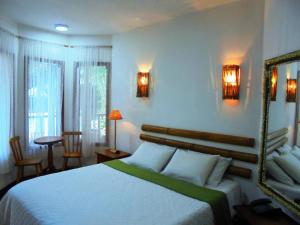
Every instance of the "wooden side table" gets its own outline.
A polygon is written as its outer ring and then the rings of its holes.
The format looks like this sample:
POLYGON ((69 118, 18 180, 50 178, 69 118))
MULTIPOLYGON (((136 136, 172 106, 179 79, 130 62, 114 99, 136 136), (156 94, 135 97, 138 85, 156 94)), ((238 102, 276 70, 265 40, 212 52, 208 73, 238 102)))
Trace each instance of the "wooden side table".
POLYGON ((259 215, 254 213, 251 209, 249 205, 237 205, 239 206, 234 206, 234 208, 237 214, 236 215, 236 220, 234 224, 239 225, 300 225, 288 216, 282 211, 279 211, 281 212, 275 214, 275 213, 259 215))
POLYGON ((95 153, 97 156, 97 163, 100 163, 116 159, 119 159, 127 157, 131 155, 132 154, 122 151, 119 150, 118 153, 114 153, 110 151, 108 150, 110 149, 106 149, 104 150, 100 150, 95 152, 95 153))
POLYGON ((56 170, 53 163, 53 153, 52 146, 57 143, 62 142, 62 137, 58 136, 47 136, 45 137, 41 137, 34 140, 35 145, 36 144, 43 145, 48 145, 48 165, 47 170, 50 172, 55 172, 56 170))

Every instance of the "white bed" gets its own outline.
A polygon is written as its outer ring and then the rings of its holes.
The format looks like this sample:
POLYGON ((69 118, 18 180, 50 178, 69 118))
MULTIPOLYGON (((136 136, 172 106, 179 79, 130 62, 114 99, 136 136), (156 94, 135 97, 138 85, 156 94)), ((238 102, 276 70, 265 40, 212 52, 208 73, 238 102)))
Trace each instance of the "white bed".
MULTIPOLYGON (((154 225, 158 224, 169 225, 214 225, 213 214, 209 204, 183 195, 147 181, 134 177, 101 164, 81 168, 41 177, 23 182, 9 190, 0 203, 0 225, 122 225, 154 225)), ((241 198, 239 185, 232 180, 224 179, 217 189, 223 191, 227 196, 232 211, 232 205, 240 204, 241 198)))
POLYGON ((285 195, 292 199, 300 199, 300 186, 299 184, 291 185, 284 184, 275 180, 271 179, 267 179, 266 183, 273 187, 274 188, 279 191, 284 195, 285 195))

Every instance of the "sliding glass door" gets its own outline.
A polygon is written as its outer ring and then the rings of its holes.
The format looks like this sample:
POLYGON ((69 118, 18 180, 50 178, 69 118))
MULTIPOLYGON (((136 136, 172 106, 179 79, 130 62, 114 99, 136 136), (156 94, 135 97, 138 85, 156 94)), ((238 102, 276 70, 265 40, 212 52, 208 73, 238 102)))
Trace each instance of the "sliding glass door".
POLYGON ((26 97, 25 101, 26 123, 26 137, 28 146, 32 146, 34 139, 44 136, 56 136, 61 135, 63 127, 63 92, 64 70, 64 62, 60 61, 39 58, 25 57, 25 83, 26 97))

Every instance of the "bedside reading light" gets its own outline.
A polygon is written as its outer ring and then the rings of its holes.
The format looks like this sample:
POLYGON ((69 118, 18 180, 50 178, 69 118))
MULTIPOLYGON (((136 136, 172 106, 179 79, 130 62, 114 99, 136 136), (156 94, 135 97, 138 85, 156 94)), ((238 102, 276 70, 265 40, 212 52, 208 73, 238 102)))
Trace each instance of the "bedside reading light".
POLYGON ((289 102, 296 102, 297 85, 297 79, 287 79, 287 83, 286 96, 286 101, 289 102))
POLYGON ((137 76, 137 93, 136 97, 149 97, 149 72, 139 72, 137 76))
POLYGON ((114 134, 115 132, 114 137, 115 135, 114 142, 114 149, 110 149, 110 151, 114 153, 118 153, 118 151, 116 147, 116 138, 117 138, 116 134, 117 126, 116 122, 117 120, 121 120, 123 119, 121 114, 119 110, 112 110, 109 115, 108 119, 110 120, 114 120, 115 124, 114 123, 115 127, 115 131, 114 134))
POLYGON ((272 70, 271 85, 271 101, 276 101, 277 90, 278 76, 278 69, 276 65, 275 68, 274 66, 272 70))
POLYGON ((223 99, 239 99, 239 95, 240 79, 240 67, 237 65, 225 65, 224 64, 222 73, 223 91, 223 99))

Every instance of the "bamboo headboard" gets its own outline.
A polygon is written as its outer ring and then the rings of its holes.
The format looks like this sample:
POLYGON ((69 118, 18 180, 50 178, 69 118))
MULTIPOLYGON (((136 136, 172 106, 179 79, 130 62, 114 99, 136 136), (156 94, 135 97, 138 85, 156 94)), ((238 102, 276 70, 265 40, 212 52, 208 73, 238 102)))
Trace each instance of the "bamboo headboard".
MULTIPOLYGON (((255 139, 253 138, 214 133, 205 132, 171 128, 151 125, 143 124, 142 129, 143 131, 174 136, 208 141, 212 142, 216 142, 233 145, 238 145, 243 146, 254 147, 255 143, 255 139)), ((198 152, 209 154, 214 154, 232 158, 232 159, 246 162, 256 164, 258 160, 257 154, 248 153, 227 149, 197 144, 170 139, 162 137, 145 134, 141 134, 139 139, 146 141, 166 145, 183 149, 187 149, 198 152)), ((250 169, 238 166, 230 165, 226 173, 233 175, 238 176, 245 178, 251 178, 252 170, 250 169)))
POLYGON ((285 144, 288 140, 287 136, 286 136, 288 132, 288 128, 283 128, 278 130, 277 130, 273 132, 268 133, 267 139, 266 152, 268 154, 272 153, 274 151, 279 147, 280 147, 285 144))

